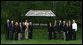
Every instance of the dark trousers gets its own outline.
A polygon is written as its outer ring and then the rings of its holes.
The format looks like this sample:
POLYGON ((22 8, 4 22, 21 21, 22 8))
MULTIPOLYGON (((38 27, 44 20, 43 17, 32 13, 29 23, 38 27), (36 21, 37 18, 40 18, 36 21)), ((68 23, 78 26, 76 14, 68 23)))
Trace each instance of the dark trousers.
POLYGON ((74 28, 73 31, 73 40, 76 40, 76 33, 74 28))
POLYGON ((18 34, 19 33, 15 32, 15 40, 18 40, 18 34))
POLYGON ((5 34, 5 39, 8 40, 9 38, 9 31, 6 31, 5 34))
POLYGON ((65 34, 66 36, 66 41, 70 40, 69 39, 69 33, 66 32, 65 34))
POLYGON ((58 38, 57 37, 56 34, 58 33, 54 32, 53 31, 54 35, 54 39, 58 38))
POLYGON ((29 39, 32 39, 32 32, 29 32, 29 39))
POLYGON ((13 32, 10 32, 10 40, 13 40, 13 32))
POLYGON ((59 31, 59 39, 62 39, 62 33, 63 32, 59 31))
POLYGON ((72 40, 72 31, 69 31, 69 40, 72 40))
POLYGON ((52 39, 52 32, 49 32, 49 39, 52 39))

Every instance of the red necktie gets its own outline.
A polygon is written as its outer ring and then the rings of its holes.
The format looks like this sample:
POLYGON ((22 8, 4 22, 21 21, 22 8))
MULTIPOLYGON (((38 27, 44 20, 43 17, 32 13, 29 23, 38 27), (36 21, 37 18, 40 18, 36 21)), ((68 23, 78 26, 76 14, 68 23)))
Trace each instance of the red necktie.
POLYGON ((26 24, 26 30, 27 28, 27 22, 26 24))

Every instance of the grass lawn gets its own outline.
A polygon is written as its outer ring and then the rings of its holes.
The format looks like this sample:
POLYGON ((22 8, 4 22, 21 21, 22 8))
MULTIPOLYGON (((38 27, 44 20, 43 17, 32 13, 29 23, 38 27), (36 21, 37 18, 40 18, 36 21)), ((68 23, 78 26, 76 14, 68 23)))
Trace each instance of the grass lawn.
MULTIPOLYGON (((33 39, 20 40, 14 41, 16 40, 5 40, 5 38, 4 34, 1 34, 1 44, 82 44, 82 28, 80 27, 78 27, 77 38, 77 40, 66 41, 57 39, 58 40, 51 39, 53 40, 49 40, 48 37, 47 28, 35 29, 33 31, 33 39)), ((58 34, 57 35, 58 37, 58 34)))

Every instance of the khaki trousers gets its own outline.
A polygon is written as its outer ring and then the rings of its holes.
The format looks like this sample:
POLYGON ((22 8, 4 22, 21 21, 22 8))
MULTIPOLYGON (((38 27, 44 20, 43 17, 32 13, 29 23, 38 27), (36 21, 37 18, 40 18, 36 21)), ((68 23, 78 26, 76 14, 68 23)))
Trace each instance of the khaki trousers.
POLYGON ((65 32, 63 32, 64 40, 66 40, 66 37, 65 32))
POLYGON ((25 39, 28 39, 28 29, 25 29, 25 39))
POLYGON ((21 40, 22 36, 22 34, 20 33, 18 33, 18 40, 21 40))

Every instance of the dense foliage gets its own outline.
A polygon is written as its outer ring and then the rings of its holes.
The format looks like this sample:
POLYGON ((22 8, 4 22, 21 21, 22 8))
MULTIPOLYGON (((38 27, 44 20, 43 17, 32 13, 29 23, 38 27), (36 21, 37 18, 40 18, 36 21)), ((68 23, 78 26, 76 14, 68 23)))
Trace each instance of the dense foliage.
MULTIPOLYGON (((52 10, 56 15, 56 19, 58 20, 62 19, 60 20, 67 20, 71 19, 69 20, 76 19, 77 21, 77 23, 82 24, 82 1, 56 1, 54 2, 55 6, 54 4, 55 7, 53 7, 53 1, 1 1, 1 32, 4 32, 4 25, 6 21, 7 18, 11 19, 9 20, 20 21, 18 20, 23 21, 25 21, 23 20, 27 18, 29 21, 29 17, 25 17, 25 14, 30 10, 52 10)), ((45 22, 48 20, 49 20, 49 19, 43 18, 45 19, 38 17, 32 17, 31 20, 32 18, 33 22, 38 22, 36 21, 45 22)), ((51 19, 50 20, 52 20, 53 23, 53 20, 51 19)))

